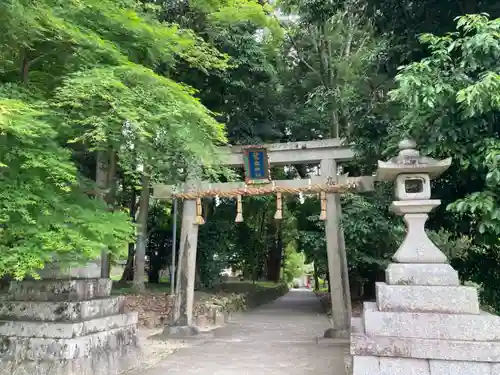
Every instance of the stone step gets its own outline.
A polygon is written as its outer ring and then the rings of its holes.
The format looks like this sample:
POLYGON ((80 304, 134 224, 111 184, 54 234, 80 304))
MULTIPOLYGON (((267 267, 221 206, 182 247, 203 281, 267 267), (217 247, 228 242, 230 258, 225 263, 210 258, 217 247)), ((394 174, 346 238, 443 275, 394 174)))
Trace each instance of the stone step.
POLYGON ((73 338, 113 329, 129 326, 137 324, 138 318, 138 313, 130 313, 97 318, 79 322, 59 322, 13 321, 0 321, 0 336, 7 336, 49 338, 73 338))
POLYGON ((376 294, 377 306, 379 311, 421 312, 429 312, 453 314, 479 314, 480 312, 477 288, 470 286, 433 286, 411 285, 389 285, 385 283, 376 283, 376 294))
POLYGON ((370 302, 365 302, 363 312, 364 333, 369 336, 389 336, 415 338, 423 338, 447 340, 493 341, 500 341, 500 317, 484 312, 478 315, 468 314, 456 314, 392 312, 378 311, 376 303, 370 302))
POLYGON ((37 280, 15 281, 11 282, 8 295, 8 300, 23 301, 80 301, 103 297, 109 297, 111 292, 112 284, 112 280, 100 278, 98 279, 53 280, 37 280))
POLYGON ((355 356, 353 359, 353 375, 401 375, 399 374, 413 375, 500 375, 500 364, 480 362, 456 361, 429 360, 423 359, 396 358, 365 356, 355 356))
POLYGON ((451 361, 466 361, 496 363, 500 362, 500 342, 496 341, 475 341, 453 340, 427 339, 399 337, 370 336, 352 333, 351 338, 350 353, 354 356, 365 356, 428 359, 451 361))
POLYGON ((458 272, 453 269, 449 264, 427 264, 409 263, 405 264, 401 263, 391 263, 385 271, 387 284, 394 285, 428 285, 451 286, 459 286, 459 281, 458 272))
POLYGON ((120 296, 83 301, 65 302, 20 301, 0 301, 0 320, 35 321, 65 321, 69 322, 87 320, 95 318, 120 314, 124 312, 124 298, 120 296))
POLYGON ((118 351, 125 346, 138 346, 137 327, 132 325, 79 337, 67 339, 15 337, 17 336, 7 337, 5 336, 1 338, 1 345, 0 352, 2 361, 9 360, 26 361, 54 361, 69 360, 91 356, 97 356, 104 351, 118 351))
POLYGON ((140 363, 141 357, 141 352, 136 342, 128 345, 123 345, 113 350, 106 348, 95 349, 90 356, 79 357, 74 359, 42 360, 12 360, 0 359, 0 375, 116 375, 125 373, 133 369, 140 363))

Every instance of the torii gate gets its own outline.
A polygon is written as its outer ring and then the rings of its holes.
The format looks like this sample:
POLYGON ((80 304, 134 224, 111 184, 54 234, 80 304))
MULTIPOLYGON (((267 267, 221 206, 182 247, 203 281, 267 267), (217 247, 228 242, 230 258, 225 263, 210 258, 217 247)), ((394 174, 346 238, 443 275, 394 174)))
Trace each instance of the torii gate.
POLYGON ((184 193, 176 194, 175 186, 153 185, 153 197, 157 199, 170 199, 177 197, 184 199, 180 248, 177 276, 178 284, 176 290, 174 325, 178 328, 185 327, 188 332, 196 331, 193 322, 193 311, 198 228, 201 212, 200 197, 213 196, 235 196, 240 201, 241 195, 278 194, 278 212, 282 193, 321 193, 323 200, 321 209, 324 220, 331 291, 333 330, 335 337, 348 337, 349 333, 351 313, 350 296, 344 238, 340 225, 341 212, 340 193, 347 191, 365 192, 373 190, 374 176, 353 177, 337 174, 337 164, 354 159, 354 152, 340 138, 312 141, 268 144, 263 146, 241 146, 223 147, 219 149, 222 164, 231 167, 243 166, 245 162, 244 151, 250 147, 266 149, 269 165, 312 164, 316 163, 320 165, 320 176, 313 176, 309 179, 266 181, 255 188, 244 182, 215 183, 196 181, 188 181, 180 187, 184 193))

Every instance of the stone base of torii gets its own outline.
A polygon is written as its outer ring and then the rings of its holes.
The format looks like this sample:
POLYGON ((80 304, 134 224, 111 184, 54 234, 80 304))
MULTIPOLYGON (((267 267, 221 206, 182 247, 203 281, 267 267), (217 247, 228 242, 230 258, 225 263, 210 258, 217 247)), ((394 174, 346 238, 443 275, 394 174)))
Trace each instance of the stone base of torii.
MULTIPOLYGON (((331 184, 355 186, 355 191, 364 192, 373 190, 373 176, 351 178, 345 175, 339 176, 337 172, 337 164, 354 158, 354 152, 339 139, 329 139, 325 140, 266 145, 270 165, 312 164, 316 163, 320 165, 320 176, 313 176, 309 179, 273 181, 266 185, 259 185, 260 188, 270 187, 288 189, 304 189, 306 195, 308 187, 331 184)), ((350 296, 343 234, 340 224, 341 217, 340 194, 327 189, 325 229, 332 300, 332 328, 327 331, 327 336, 347 338, 350 330, 350 296)), ((198 331, 193 320, 193 312, 197 243, 198 239, 197 204, 195 199, 183 199, 182 227, 179 250, 179 265, 177 271, 178 284, 176 288, 175 311, 173 322, 165 328, 165 334, 176 337, 197 335, 198 331)), ((208 191, 228 192, 246 187, 244 182, 215 183, 191 181, 179 188, 185 193, 202 193, 208 191)), ((223 164, 227 166, 240 167, 244 164, 243 149, 240 145, 221 149, 223 164)), ((152 196, 157 199, 170 199, 179 187, 156 185, 152 196)))

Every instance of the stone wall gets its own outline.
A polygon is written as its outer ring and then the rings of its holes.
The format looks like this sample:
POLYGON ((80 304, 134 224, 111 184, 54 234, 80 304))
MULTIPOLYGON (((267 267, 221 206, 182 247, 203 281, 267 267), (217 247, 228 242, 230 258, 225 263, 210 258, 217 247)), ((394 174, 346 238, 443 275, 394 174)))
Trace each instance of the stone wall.
MULTIPOLYGON (((231 313, 247 310, 272 301, 289 292, 287 284, 278 284, 275 286, 267 286, 263 287, 258 284, 242 283, 224 283, 216 286, 214 290, 215 294, 204 298, 195 302, 194 311, 195 322, 199 327, 210 326, 218 326, 223 325, 231 313)), ((162 327, 170 321, 170 314, 172 306, 171 296, 164 294, 159 295, 147 296, 126 296, 126 310, 131 311, 136 310, 140 304, 144 305, 147 302, 140 303, 144 298, 148 299, 149 308, 141 308, 139 315, 139 325, 149 328, 158 328, 162 327)))
POLYGON ((0 301, 0 375, 115 375, 131 369, 136 365, 140 353, 136 334, 137 320, 137 313, 124 313, 124 297, 110 297, 111 281, 107 279, 81 279, 77 280, 53 280, 12 282, 7 299, 0 301))

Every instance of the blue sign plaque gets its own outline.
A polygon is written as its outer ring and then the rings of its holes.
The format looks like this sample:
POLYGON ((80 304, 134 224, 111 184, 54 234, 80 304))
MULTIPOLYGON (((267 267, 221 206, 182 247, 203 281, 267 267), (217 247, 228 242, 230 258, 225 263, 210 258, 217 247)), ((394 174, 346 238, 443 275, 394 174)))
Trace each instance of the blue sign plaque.
POLYGON ((252 146, 244 148, 245 181, 248 184, 259 184, 266 183, 270 182, 269 161, 268 160, 267 149, 263 147, 252 146))

